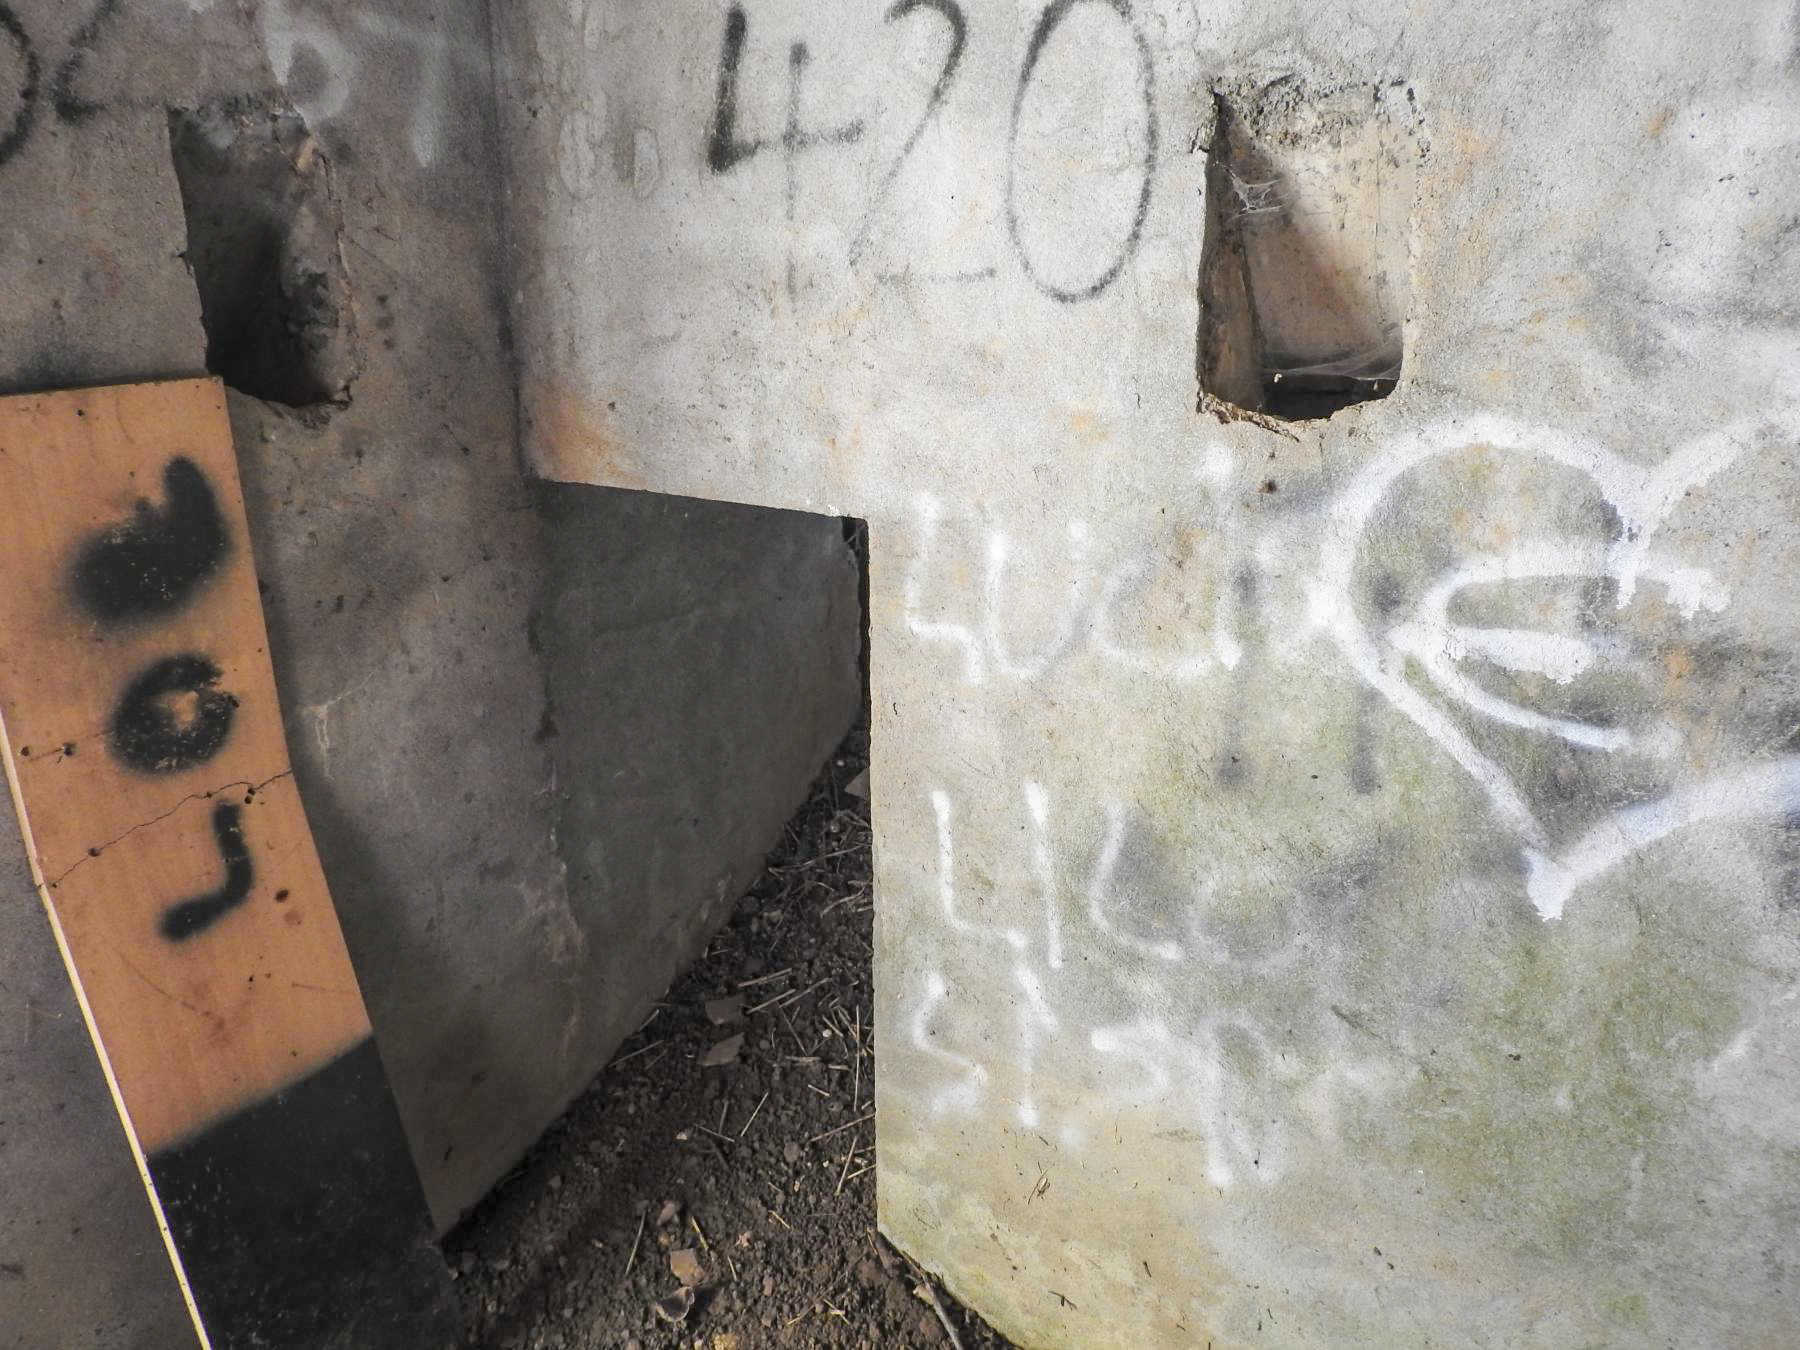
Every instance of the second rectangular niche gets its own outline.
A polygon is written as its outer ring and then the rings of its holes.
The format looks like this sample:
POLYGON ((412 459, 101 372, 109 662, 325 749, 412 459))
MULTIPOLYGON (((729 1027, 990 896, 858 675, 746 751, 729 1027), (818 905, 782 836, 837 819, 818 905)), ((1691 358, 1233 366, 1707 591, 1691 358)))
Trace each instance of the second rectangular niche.
POLYGON ((1412 91, 1400 82, 1309 87, 1296 75, 1215 89, 1216 127, 1208 152, 1206 220, 1200 283, 1199 381, 1203 399, 1288 421, 1317 419, 1392 391, 1401 371, 1403 322, 1408 302, 1408 234, 1419 145, 1412 91))

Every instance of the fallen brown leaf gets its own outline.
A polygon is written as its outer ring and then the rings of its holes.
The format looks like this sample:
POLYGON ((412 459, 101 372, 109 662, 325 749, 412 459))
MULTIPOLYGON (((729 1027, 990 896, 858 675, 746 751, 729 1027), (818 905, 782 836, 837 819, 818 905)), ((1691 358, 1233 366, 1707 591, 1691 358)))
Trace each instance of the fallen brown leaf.
POLYGON ((741 1021, 745 1000, 742 994, 708 1000, 704 1005, 706 1014, 711 1023, 722 1026, 741 1021))
POLYGON ((697 1251, 692 1248, 682 1248, 669 1252, 669 1263, 671 1271, 684 1287, 690 1288, 704 1282, 705 1275, 697 1251))
POLYGON ((673 1294, 653 1302, 652 1307, 657 1316, 669 1323, 678 1325, 685 1321, 694 1304, 695 1296, 692 1287, 683 1286, 673 1294))
POLYGON ((701 1061, 703 1067, 715 1067, 734 1063, 738 1058, 745 1038, 743 1034, 738 1034, 716 1044, 711 1047, 701 1061))

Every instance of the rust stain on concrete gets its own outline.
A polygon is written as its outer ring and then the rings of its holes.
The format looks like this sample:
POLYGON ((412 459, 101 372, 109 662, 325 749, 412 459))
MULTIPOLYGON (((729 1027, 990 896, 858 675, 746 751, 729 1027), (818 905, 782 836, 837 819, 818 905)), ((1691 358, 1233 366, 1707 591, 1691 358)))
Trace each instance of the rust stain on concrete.
POLYGON ((637 449, 626 441, 612 422, 613 402, 601 404, 552 380, 525 380, 523 404, 534 467, 542 477, 560 481, 583 482, 639 490, 649 487, 637 449))

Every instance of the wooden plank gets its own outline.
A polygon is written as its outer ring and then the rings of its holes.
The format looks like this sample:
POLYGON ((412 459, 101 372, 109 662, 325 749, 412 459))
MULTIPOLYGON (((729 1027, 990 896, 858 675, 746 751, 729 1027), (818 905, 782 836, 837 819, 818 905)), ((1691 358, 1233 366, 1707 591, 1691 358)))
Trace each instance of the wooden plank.
POLYGON ((0 746, 37 881, 201 1334, 213 1346, 431 1347, 456 1341, 450 1289, 288 760, 222 386, 201 379, 0 399, 0 494, 9 518, 0 536, 0 746))

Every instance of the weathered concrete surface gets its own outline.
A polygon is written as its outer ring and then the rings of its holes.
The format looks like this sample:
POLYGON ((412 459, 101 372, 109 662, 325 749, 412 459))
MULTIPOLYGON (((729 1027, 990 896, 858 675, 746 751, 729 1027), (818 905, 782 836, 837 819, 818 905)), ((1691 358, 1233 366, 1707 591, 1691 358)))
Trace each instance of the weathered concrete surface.
MULTIPOLYGON (((170 138, 169 109, 201 110, 201 135, 260 135, 271 109, 299 111, 328 164, 354 360, 331 348, 324 374, 353 370, 347 404, 294 409, 234 394, 232 414, 296 771, 434 1216, 446 1226, 483 1193, 595 1072, 741 887, 856 709, 856 576, 835 521, 565 487, 534 500, 517 460, 514 390, 496 242, 501 223, 484 3, 131 0, 119 7, 10 0, 0 57, 0 390, 202 373, 207 350, 170 138)), ((21 1012, 0 1035, 0 1072, 10 1080, 0 1159, 57 1158, 43 1173, 8 1166, 0 1276, 0 1344, 171 1345, 164 1308, 130 1301, 167 1278, 166 1260, 127 1225, 137 1199, 123 1143, 71 1032, 51 1046, 21 1012), (82 1130, 59 1124, 66 1075, 84 1087, 82 1130), (88 1339, 100 1323, 122 1328, 111 1341, 88 1339)), ((7 926, 7 998, 36 997, 53 955, 41 920, 7 926)), ((10 866, 9 912, 31 913, 23 867, 10 866)), ((316 246, 317 216, 282 247, 316 246)), ((304 286, 305 270, 282 265, 282 286, 304 286)), ((292 313, 306 330, 324 309, 292 313)))
POLYGON ((603 970, 629 952, 633 977, 598 981, 583 993, 585 1015, 610 1028, 644 1016, 643 990, 664 990, 750 883, 743 864, 763 856, 791 805, 789 784, 808 782, 832 745, 820 743, 855 715, 860 607, 840 522, 785 512, 577 485, 544 483, 532 490, 549 552, 537 631, 547 657, 548 685, 539 733, 552 728, 559 775, 580 775, 577 787, 562 787, 555 836, 571 889, 587 897, 583 925, 596 944, 613 949, 603 970))
POLYGON ((169 1264, 163 1243, 32 879, 11 810, 0 819, 0 1040, 0 1266, 0 1345, 10 1350, 56 1350, 73 1345, 102 1350, 166 1350, 192 1338, 191 1324, 169 1264))
MULTIPOLYGON (((501 104, 511 175, 526 446, 549 475, 861 514, 871 520, 882 1226, 1026 1346, 1788 1346, 1800 1325, 1800 915, 1792 821, 1800 818, 1797 402, 1794 397, 1799 31, 1790 6, 1260 6, 1106 2, 829 7, 790 0, 646 8, 544 0, 505 12, 501 104), (1316 94, 1358 86, 1406 98, 1414 183, 1404 273, 1404 366, 1392 395, 1306 423, 1197 413, 1198 289, 1218 91, 1240 98, 1291 84, 1316 94)), ((1244 183, 1243 210, 1287 209, 1280 187, 1244 183)))

